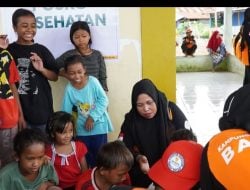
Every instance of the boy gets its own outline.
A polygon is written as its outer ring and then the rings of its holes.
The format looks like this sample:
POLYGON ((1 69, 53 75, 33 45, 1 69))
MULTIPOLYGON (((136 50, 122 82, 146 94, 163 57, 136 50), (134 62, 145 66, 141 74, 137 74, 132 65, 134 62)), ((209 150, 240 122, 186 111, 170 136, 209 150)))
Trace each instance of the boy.
POLYGON ((88 190, 107 190, 117 184, 130 185, 130 181, 128 176, 128 172, 131 168, 134 162, 133 156, 126 146, 120 141, 113 141, 115 142, 110 142, 102 146, 100 150, 97 155, 97 163, 96 161, 97 166, 91 170, 84 172, 81 177, 80 177, 76 186, 76 190, 83 190, 81 189, 88 190))
POLYGON ((25 124, 21 107, 18 94, 15 83, 19 81, 19 75, 14 61, 12 57, 9 52, 5 49, 8 45, 7 35, 0 35, 0 148, 1 152, 0 157, 0 169, 9 162, 13 160, 13 137, 17 134, 18 130, 18 126, 21 128, 25 127, 25 124))

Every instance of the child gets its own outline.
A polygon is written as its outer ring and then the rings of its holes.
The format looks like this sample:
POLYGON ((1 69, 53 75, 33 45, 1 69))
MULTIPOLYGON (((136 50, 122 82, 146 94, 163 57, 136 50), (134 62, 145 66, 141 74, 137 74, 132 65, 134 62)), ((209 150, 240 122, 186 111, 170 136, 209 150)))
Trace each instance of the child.
POLYGON ((21 128, 25 127, 25 122, 23 117, 23 113, 21 107, 18 94, 15 83, 19 81, 19 75, 14 61, 10 53, 6 50, 8 43, 7 35, 0 35, 0 151, 1 149, 0 158, 0 169, 5 165, 10 162, 14 160, 13 140, 18 131, 18 126, 21 128))
POLYGON ((37 190, 62 189, 54 186, 58 184, 58 179, 55 171, 52 165, 48 164, 44 164, 45 148, 46 139, 42 133, 38 130, 26 128, 17 134, 14 139, 14 149, 16 153, 16 157, 17 161, 9 164, 2 168, 0 172, 0 189, 5 190, 9 189, 10 190, 18 189, 19 190, 26 190, 28 189, 37 190))
POLYGON ((170 138, 171 142, 179 140, 191 140, 197 142, 197 138, 195 134, 193 133, 192 129, 188 130, 190 129, 179 129, 175 131, 174 131, 171 136, 170 138))
MULTIPOLYGON (((193 133, 192 129, 179 129, 175 131, 171 134, 170 141, 172 144, 173 142, 183 140, 188 141, 192 141, 197 142, 197 138, 195 134, 193 133)), ((146 160, 143 164, 143 165, 145 169, 145 173, 148 173, 150 170, 149 165, 147 161, 146 160)), ((159 185, 158 184, 154 184, 152 183, 149 187, 149 189, 161 189, 159 185)), ((189 143, 184 142, 183 145, 187 147, 188 147, 188 144, 189 143), (186 143, 187 145, 185 145, 186 143)), ((150 178, 152 179, 153 181, 155 177, 153 173, 153 177, 150 178)), ((198 185, 194 187, 197 187, 198 189, 199 184, 196 184, 198 185)), ((168 148, 167 147, 165 151, 167 151, 168 148)), ((165 179, 163 175, 163 180, 165 179)), ((164 172, 161 174, 164 175, 164 172)), ((175 150, 178 151, 178 149, 175 150)), ((199 144, 198 146, 200 146, 199 144)), ((176 189, 178 189, 177 187, 176 189)), ((187 187, 186 189, 188 189, 187 187)))
POLYGON ((17 41, 10 44, 8 49, 13 56, 17 65, 21 78, 21 79, 18 85, 18 91, 20 98, 21 104, 23 109, 24 117, 27 122, 28 127, 34 128, 39 128, 45 132, 46 124, 49 117, 53 112, 53 105, 51 88, 49 84, 48 80, 55 81, 58 79, 56 63, 54 58, 50 51, 44 46, 34 42, 34 37, 36 33, 36 22, 35 15, 31 11, 24 9, 17 9, 12 16, 12 22, 14 30, 17 35, 17 41))
POLYGON ((134 162, 133 156, 132 154, 122 141, 114 141, 106 144, 102 146, 97 155, 96 167, 87 171, 83 173, 81 177, 80 177, 76 186, 76 190, 83 190, 81 189, 88 190, 108 190, 112 187, 117 184, 130 185, 129 177, 128 172, 131 168, 134 162))
POLYGON ((81 142, 72 140, 75 135, 75 131, 74 120, 72 115, 66 112, 58 111, 53 114, 49 120, 46 128, 49 135, 49 137, 52 141, 52 145, 49 146, 46 150, 46 155, 50 157, 51 161, 55 168, 57 172, 59 179, 59 186, 64 189, 70 190, 70 189, 74 190, 76 182, 78 177, 83 171, 87 170, 87 164, 85 158, 85 154, 87 153, 87 149, 85 145, 81 142))
POLYGON ((75 48, 64 53, 59 57, 56 60, 60 68, 60 72, 59 75, 63 76, 67 78, 68 78, 63 68, 64 66, 64 62, 66 58, 72 55, 78 54, 82 56, 83 59, 86 66, 87 72, 89 75, 94 76, 98 79, 101 84, 103 88, 106 92, 108 91, 107 82, 106 66, 104 60, 104 59, 100 51, 93 49, 91 49, 91 46, 92 42, 90 29, 87 22, 83 21, 78 21, 73 23, 70 29, 70 39, 75 48))
POLYGON ((108 100, 106 94, 98 81, 95 77, 86 75, 86 68, 82 56, 78 55, 74 55, 65 59, 65 72, 67 73, 70 83, 66 86, 62 106, 62 110, 71 113, 72 111, 72 106, 76 106, 78 115, 77 118, 77 139, 83 141, 86 145, 88 149, 88 153, 86 157, 88 165, 91 167, 95 166, 95 161, 97 153, 101 145, 107 143, 107 133, 112 131, 113 127, 107 112, 108 100))

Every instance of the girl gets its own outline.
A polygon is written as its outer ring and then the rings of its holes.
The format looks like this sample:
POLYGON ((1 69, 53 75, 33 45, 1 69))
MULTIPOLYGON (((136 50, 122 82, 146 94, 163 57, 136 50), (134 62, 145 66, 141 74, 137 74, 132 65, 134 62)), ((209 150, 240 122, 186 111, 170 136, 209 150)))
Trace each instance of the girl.
POLYGON ((73 23, 70 29, 70 39, 75 48, 64 53, 58 58, 56 60, 59 65, 61 69, 59 75, 63 76, 67 78, 68 78, 63 68, 65 59, 70 56, 76 54, 81 55, 83 59, 87 69, 88 74, 97 78, 106 92, 108 91, 107 82, 106 66, 102 55, 98 50, 92 49, 91 50, 91 46, 92 42, 90 29, 87 23, 87 22, 82 21, 78 21, 73 23))
POLYGON ((100 146, 107 143, 107 133, 112 131, 113 129, 109 116, 107 112, 108 100, 107 96, 100 84, 98 80, 95 77, 86 75, 86 68, 84 64, 84 59, 79 55, 74 55, 65 59, 65 66, 64 68, 70 82, 65 89, 62 106, 62 110, 71 113, 72 111, 72 106, 76 106, 78 115, 77 116, 77 138, 85 143, 88 149, 88 153, 86 157, 88 163, 91 168, 96 165, 95 162, 96 156, 100 146))
POLYGON ((9 164, 4 167, 0 172, 0 189, 10 190, 14 189, 23 190, 31 189, 42 190, 61 190, 61 188, 54 186, 58 184, 58 178, 56 172, 51 164, 44 164, 45 148, 46 139, 44 135, 40 133, 40 131, 33 129, 26 128, 17 134, 14 139, 14 149, 16 153, 16 157, 17 161, 9 164))
POLYGON ((17 65, 21 79, 18 85, 18 91, 20 98, 25 120, 27 121, 27 126, 31 128, 38 128, 45 132, 46 124, 49 117, 53 112, 53 105, 51 88, 48 80, 55 81, 58 79, 56 63, 54 58, 50 51, 44 46, 34 42, 34 37, 36 33, 36 22, 35 15, 31 11, 24 9, 17 9, 12 16, 12 22, 13 28, 17 35, 17 41, 10 44, 8 48, 14 59, 17 65))
POLYGON ((54 113, 51 117, 48 122, 47 128, 46 128, 50 138, 52 142, 51 146, 47 147, 46 154, 50 157, 51 161, 55 168, 59 177, 59 186, 64 189, 70 190, 70 189, 74 190, 76 182, 78 177, 83 171, 87 170, 87 164, 85 158, 85 154, 87 153, 87 149, 85 145, 81 142, 72 140, 75 135, 75 129, 73 116, 71 114, 61 111, 59 111, 54 113))

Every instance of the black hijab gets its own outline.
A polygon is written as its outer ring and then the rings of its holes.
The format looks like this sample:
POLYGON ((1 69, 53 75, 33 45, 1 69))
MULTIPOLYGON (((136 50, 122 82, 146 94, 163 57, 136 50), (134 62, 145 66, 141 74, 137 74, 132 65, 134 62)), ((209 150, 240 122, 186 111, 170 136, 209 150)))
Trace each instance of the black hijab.
POLYGON ((168 101, 164 93, 158 90, 151 80, 147 79, 142 79, 134 85, 132 92, 132 108, 127 115, 129 118, 131 131, 133 138, 137 145, 140 150, 143 150, 143 152, 148 158, 150 164, 154 163, 158 159, 159 159, 162 154, 169 143, 169 137, 170 137, 168 125, 168 113, 167 109, 168 105, 168 101), (149 95, 153 99, 156 104, 157 108, 157 112, 153 119, 147 119, 143 117, 138 113, 136 104, 138 96, 143 93, 149 95), (152 134, 150 137, 147 129, 151 130, 152 134), (153 146, 156 150, 152 150, 153 146))

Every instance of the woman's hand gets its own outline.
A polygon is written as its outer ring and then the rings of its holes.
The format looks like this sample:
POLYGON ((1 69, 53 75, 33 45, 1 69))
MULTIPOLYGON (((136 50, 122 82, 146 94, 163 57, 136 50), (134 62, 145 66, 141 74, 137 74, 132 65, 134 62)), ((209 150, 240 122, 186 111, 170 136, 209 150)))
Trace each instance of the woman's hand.
POLYGON ((136 158, 136 160, 139 164, 141 171, 145 174, 147 174, 150 168, 149 165, 148 161, 146 156, 142 155, 138 155, 136 158))
POLYGON ((9 39, 8 41, 7 35, 0 35, 0 46, 2 49, 6 49, 7 48, 9 44, 9 39))

